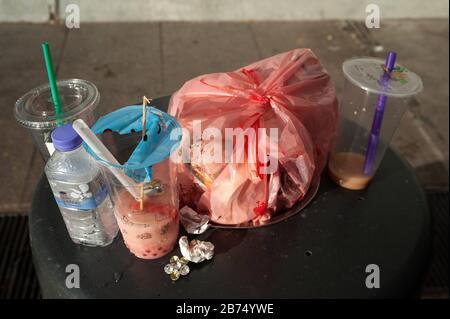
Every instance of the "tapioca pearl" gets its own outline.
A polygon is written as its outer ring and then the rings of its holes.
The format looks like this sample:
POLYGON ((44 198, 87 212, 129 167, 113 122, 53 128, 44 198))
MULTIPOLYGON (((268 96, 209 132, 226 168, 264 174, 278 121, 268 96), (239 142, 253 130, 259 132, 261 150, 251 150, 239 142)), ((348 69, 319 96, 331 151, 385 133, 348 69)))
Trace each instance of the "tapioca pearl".
POLYGON ((153 255, 155 258, 158 254, 157 253, 153 253, 153 255))
POLYGON ((152 251, 148 249, 144 251, 147 253, 150 254, 151 252, 152 251))
POLYGON ((162 249, 162 247, 158 247, 158 251, 161 251, 162 249))

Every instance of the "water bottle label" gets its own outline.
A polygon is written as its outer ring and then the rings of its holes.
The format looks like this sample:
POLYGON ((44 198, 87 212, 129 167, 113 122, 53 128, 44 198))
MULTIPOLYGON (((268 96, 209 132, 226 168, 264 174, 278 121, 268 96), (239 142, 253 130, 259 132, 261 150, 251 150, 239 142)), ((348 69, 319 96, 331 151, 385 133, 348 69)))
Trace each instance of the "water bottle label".
POLYGON ((77 184, 58 181, 51 181, 50 183, 56 202, 61 207, 82 210, 90 210, 94 209, 103 202, 107 195, 108 191, 101 174, 99 174, 91 181, 87 183, 77 184))

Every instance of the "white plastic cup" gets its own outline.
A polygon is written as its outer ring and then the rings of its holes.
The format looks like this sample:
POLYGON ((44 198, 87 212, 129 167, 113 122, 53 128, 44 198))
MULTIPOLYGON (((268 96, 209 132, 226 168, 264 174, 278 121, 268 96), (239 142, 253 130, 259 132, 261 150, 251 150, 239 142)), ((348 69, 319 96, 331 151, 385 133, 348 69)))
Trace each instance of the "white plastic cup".
POLYGON ((339 120, 337 134, 328 165, 328 171, 331 178, 340 186, 349 189, 358 190, 367 187, 377 170, 405 111, 407 110, 412 98, 423 89, 422 81, 418 75, 400 65, 396 64, 387 82, 383 84, 380 80, 384 73, 384 61, 376 58, 367 57, 365 58, 355 58, 345 61, 343 65, 343 70, 345 77, 345 83, 343 95, 339 108, 339 120), (381 125, 377 139, 375 153, 371 162, 369 174, 364 168, 375 114, 377 101, 381 94, 387 97, 384 109, 381 125))
POLYGON ((98 117, 97 109, 100 99, 100 95, 96 86, 89 81, 78 79, 57 80, 58 93, 60 97, 62 114, 57 118, 53 107, 50 88, 48 84, 37 87, 28 92, 19 99, 15 104, 14 112, 17 121, 29 131, 45 161, 49 159, 54 150, 51 138, 51 132, 60 124, 72 123, 75 119, 82 118, 90 127, 94 124, 98 117))

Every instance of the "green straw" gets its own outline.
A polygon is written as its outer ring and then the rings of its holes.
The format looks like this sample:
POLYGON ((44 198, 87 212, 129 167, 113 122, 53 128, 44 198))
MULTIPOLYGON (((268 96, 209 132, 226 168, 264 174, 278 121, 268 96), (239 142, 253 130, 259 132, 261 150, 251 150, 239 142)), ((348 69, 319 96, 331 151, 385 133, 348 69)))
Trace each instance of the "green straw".
POLYGON ((42 43, 42 48, 44 56, 45 64, 51 91, 52 99, 53 104, 55 113, 57 118, 57 125, 59 126, 62 124, 60 119, 61 111, 60 105, 61 105, 58 93, 56 81, 53 67, 51 55, 49 45, 46 41, 42 43))

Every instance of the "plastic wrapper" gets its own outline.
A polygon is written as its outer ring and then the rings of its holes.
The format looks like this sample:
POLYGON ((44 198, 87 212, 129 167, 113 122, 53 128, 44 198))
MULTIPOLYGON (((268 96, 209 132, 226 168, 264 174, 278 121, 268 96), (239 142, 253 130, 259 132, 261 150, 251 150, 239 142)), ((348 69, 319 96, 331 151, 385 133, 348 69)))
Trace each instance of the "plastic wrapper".
POLYGON ((180 164, 179 176, 181 203, 200 213, 208 214, 212 222, 225 225, 235 225, 252 222, 258 225, 267 221, 275 214, 291 207, 305 196, 314 177, 318 177, 324 167, 335 132, 337 116, 337 104, 334 87, 327 73, 310 49, 297 49, 268 58, 232 72, 203 75, 186 82, 171 98, 168 112, 179 120, 180 125, 190 134, 183 134, 183 146, 189 145, 195 151, 182 155, 184 163, 180 164), (238 128, 243 130, 252 129, 257 134, 249 135, 236 133, 232 140, 227 139, 227 130, 238 128), (204 135, 207 128, 220 129, 222 140, 204 135), (196 126, 199 122, 203 133, 200 138, 195 138, 196 126), (232 153, 224 151, 227 144, 232 146, 232 153), (244 138, 244 144, 237 143, 238 138, 244 138), (243 162, 229 159, 244 158, 243 162), (208 156, 219 160, 208 160, 208 156), (271 129, 275 130, 275 139, 271 129))
POLYGON ((179 240, 180 251, 185 258, 190 261, 195 263, 199 263, 205 260, 209 260, 213 258, 214 254, 214 245, 210 242, 198 240, 193 240, 189 242, 186 236, 182 236, 179 240))
POLYGON ((209 218, 207 215, 200 214, 195 211, 188 206, 184 206, 184 207, 180 209, 180 217, 181 223, 188 234, 202 234, 210 227, 209 218))

